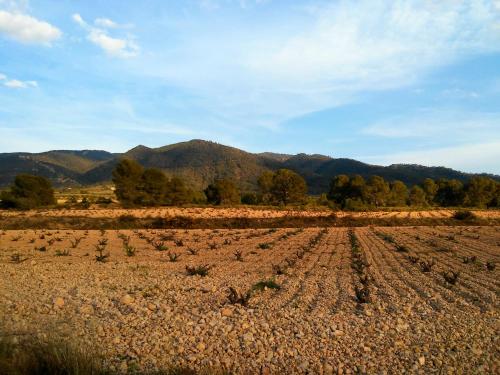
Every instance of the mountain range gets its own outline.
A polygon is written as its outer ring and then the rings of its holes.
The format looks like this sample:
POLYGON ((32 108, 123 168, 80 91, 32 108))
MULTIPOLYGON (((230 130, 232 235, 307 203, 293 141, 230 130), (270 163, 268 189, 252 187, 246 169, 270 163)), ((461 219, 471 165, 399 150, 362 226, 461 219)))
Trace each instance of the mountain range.
MULTIPOLYGON (((395 164, 388 166, 372 165, 346 158, 336 158, 315 154, 311 155, 305 154, 290 155, 267 152, 263 153, 251 153, 235 148, 204 140, 192 140, 156 148, 151 148, 140 145, 124 153, 111 153, 106 151, 92 150, 75 151, 67 150, 58 150, 39 153, 0 153, 0 186, 5 186, 11 183, 17 174, 26 173, 40 175, 48 178, 57 186, 81 186, 105 183, 111 180, 112 171, 120 158, 132 158, 145 167, 154 167, 162 169, 167 175, 178 175, 186 179, 194 188, 201 189, 217 178, 228 178, 238 183, 242 191, 255 190, 258 176, 264 171, 285 168, 293 170, 306 178, 311 195, 326 192, 333 176, 340 174, 360 174, 366 178, 372 175, 379 175, 389 181, 400 180, 409 185, 420 183, 426 178, 453 178, 464 181, 475 175, 443 167, 429 167, 411 164, 395 164)), ((500 176, 481 174, 499 180, 500 176)))

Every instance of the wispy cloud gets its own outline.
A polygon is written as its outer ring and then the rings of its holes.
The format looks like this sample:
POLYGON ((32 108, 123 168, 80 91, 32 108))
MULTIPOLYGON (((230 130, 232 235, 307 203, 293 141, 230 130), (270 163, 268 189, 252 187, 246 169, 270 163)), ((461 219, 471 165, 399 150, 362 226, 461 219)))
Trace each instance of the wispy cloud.
POLYGON ((493 30, 500 14, 490 1, 485 0, 429 2, 417 1, 393 2, 365 0, 357 2, 341 1, 317 8, 312 14, 314 24, 299 33, 285 38, 270 38, 256 44, 260 53, 253 51, 249 58, 249 69, 274 81, 280 80, 285 87, 302 89, 306 88, 339 90, 383 89, 389 87, 398 87, 412 81, 430 68, 446 64, 461 56, 473 53, 500 50, 500 32, 493 30))
POLYGON ((16 79, 10 79, 4 74, 0 73, 0 84, 1 84, 6 87, 10 88, 19 89, 33 87, 38 87, 38 83, 35 81, 23 81, 16 79))
POLYGON ((397 2, 363 0, 355 2, 341 0, 333 2, 320 2, 308 10, 296 9, 286 16, 291 24, 276 28, 274 24, 263 24, 258 28, 243 24, 224 35, 198 25, 195 33, 185 29, 178 29, 182 44, 160 58, 161 64, 152 61, 150 72, 177 86, 194 92, 215 112, 232 117, 234 123, 246 122, 267 124, 271 127, 295 117, 352 102, 363 92, 404 88, 418 82, 430 72, 469 56, 500 51, 500 31, 494 28, 500 16, 500 12, 490 0, 465 0, 434 2, 413 0, 397 2))
POLYGON ((11 12, 4 10, 0 10, 0 32, 10 38, 20 42, 34 44, 40 44, 50 46, 52 42, 60 38, 63 33, 56 27, 47 22, 39 20, 27 14, 16 12, 11 12))
POLYGON ((139 46, 136 44, 131 35, 128 35, 122 38, 112 37, 109 34, 107 29, 119 28, 118 24, 111 20, 106 18, 97 18, 94 23, 101 27, 95 27, 90 25, 78 14, 73 14, 72 19, 79 25, 88 32, 87 39, 105 51, 110 56, 122 58, 127 58, 136 57, 139 52, 139 46))
POLYGON ((448 141, 457 140, 489 139, 498 136, 500 128, 500 113, 469 112, 461 110, 454 111, 440 110, 433 109, 431 110, 422 110, 414 113, 386 118, 365 127, 360 132, 361 134, 386 138, 425 138, 443 141, 443 137, 448 141))

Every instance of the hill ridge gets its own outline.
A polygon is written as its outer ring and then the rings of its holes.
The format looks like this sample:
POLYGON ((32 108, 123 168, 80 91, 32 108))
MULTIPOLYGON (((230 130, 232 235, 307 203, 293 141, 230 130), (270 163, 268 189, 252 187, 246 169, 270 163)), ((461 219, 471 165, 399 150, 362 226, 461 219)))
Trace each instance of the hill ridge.
POLYGON ((269 152, 253 153, 211 141, 195 139, 188 141, 180 142, 154 148, 138 145, 123 153, 112 153, 101 150, 55 150, 36 153, 21 152, 17 153, 0 153, 0 186, 7 186, 18 173, 38 174, 50 178, 57 186, 98 184, 110 181, 112 170, 120 158, 126 157, 134 159, 146 167, 154 167, 162 169, 167 175, 179 175, 185 178, 196 188, 200 189, 217 178, 231 178, 244 190, 255 190, 258 176, 264 171, 286 168, 296 171, 306 179, 311 193, 316 194, 327 191, 331 178, 338 174, 359 174, 365 177, 378 174, 388 180, 400 180, 410 185, 422 182, 424 178, 454 178, 464 181, 475 175, 482 175, 500 180, 500 176, 483 173, 479 174, 466 173, 442 166, 425 166, 417 164, 394 163, 388 166, 374 165, 348 158, 335 158, 326 155, 301 153, 293 155, 269 152))

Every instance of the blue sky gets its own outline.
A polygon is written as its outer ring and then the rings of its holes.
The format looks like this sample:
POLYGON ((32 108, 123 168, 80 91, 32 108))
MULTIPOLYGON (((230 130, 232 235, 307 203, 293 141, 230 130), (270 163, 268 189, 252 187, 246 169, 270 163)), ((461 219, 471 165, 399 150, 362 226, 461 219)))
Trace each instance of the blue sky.
POLYGON ((387 1, 191 0, 167 1, 75 0, 0 0, 0 152, 28 151, 33 152, 54 149, 103 149, 120 153, 139 144, 155 147, 195 138, 211 140, 256 152, 320 153, 336 157, 348 157, 375 164, 412 163, 447 166, 466 171, 500 173, 500 0, 387 1))

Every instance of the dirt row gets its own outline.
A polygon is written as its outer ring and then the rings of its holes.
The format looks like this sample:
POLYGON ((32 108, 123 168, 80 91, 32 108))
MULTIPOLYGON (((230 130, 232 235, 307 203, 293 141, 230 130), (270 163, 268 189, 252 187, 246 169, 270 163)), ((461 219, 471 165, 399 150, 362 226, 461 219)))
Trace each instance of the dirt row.
MULTIPOLYGON (((196 207, 172 207, 128 209, 118 208, 101 208, 95 207, 88 209, 43 209, 24 211, 16 211, 0 210, 0 217, 78 217, 101 218, 118 218, 122 216, 132 216, 138 218, 158 217, 163 218, 188 217, 193 219, 236 218, 256 218, 309 217, 328 217, 334 212, 340 218, 348 216, 355 218, 397 218, 401 219, 436 218, 450 218, 456 210, 441 209, 406 211, 369 211, 357 212, 335 211, 320 208, 316 209, 277 209, 240 207, 236 208, 196 207)), ((479 218, 500 218, 500 210, 472 210, 479 218)))

